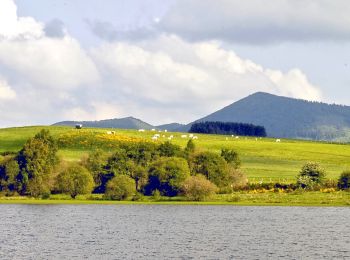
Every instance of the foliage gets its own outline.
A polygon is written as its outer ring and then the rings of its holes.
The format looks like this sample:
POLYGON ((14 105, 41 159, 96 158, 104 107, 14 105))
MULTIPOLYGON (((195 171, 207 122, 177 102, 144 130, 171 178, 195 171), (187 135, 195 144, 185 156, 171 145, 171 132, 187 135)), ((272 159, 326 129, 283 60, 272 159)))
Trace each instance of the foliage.
POLYGON ((164 195, 169 196, 174 196, 178 194, 182 185, 182 182, 190 175, 190 171, 186 160, 182 158, 172 157, 161 157, 150 166, 149 172, 148 183, 145 188, 145 193, 148 195, 152 194, 153 191, 157 189, 164 195))
POLYGON ((349 190, 350 188, 350 171, 348 170, 349 171, 344 171, 341 175, 338 181, 338 185, 339 189, 345 190, 349 190))
POLYGON ((200 174, 204 175, 207 179, 214 183, 214 184, 220 188, 222 188, 229 185, 230 178, 229 167, 224 158, 215 153, 206 151, 207 152, 202 152, 198 153, 191 157, 190 162, 191 170, 193 175, 200 174))
POLYGON ((170 143, 172 142, 167 141, 163 143, 158 147, 159 154, 160 156, 171 157, 178 155, 181 150, 180 146, 170 143))
POLYGON ((326 173, 324 169, 317 163, 311 162, 307 162, 302 168, 297 178, 297 182, 300 187, 305 188, 312 188, 316 185, 322 184, 326 175, 326 173))
POLYGON ((251 124, 240 123, 224 122, 218 122, 220 121, 212 122, 207 121, 205 122, 197 122, 191 125, 189 132, 194 133, 217 134, 230 135, 253 136, 257 136, 266 137, 266 132, 264 126, 258 126, 251 124))
POLYGON ((152 199, 155 201, 161 201, 162 197, 160 191, 157 189, 153 191, 152 194, 152 199))
POLYGON ((240 170, 232 168, 231 167, 229 171, 230 187, 235 190, 239 189, 243 189, 248 183, 248 179, 246 175, 240 170))
POLYGON ((15 191, 17 185, 16 180, 16 178, 19 172, 19 166, 17 162, 13 156, 6 156, 0 163, 0 191, 12 192, 15 191))
POLYGON ((106 189, 105 198, 115 200, 124 200, 133 195, 136 193, 135 185, 135 181, 131 178, 129 176, 123 175, 119 175, 108 181, 106 189))
POLYGON ((71 197, 74 198, 78 195, 83 194, 90 194, 92 191, 94 186, 93 177, 87 169, 80 165, 73 163, 65 169, 57 176, 56 181, 57 188, 59 192, 64 193, 70 194, 71 197))
POLYGON ((207 180, 205 176, 204 176, 200 174, 199 175, 193 176, 190 177, 185 180, 182 187, 185 195, 189 200, 198 201, 202 201, 209 198, 214 195, 217 188, 214 184, 207 180))
POLYGON ((17 177, 17 181, 19 182, 19 191, 22 193, 27 193, 33 196, 39 196, 40 194, 47 193, 49 188, 48 185, 49 177, 58 161, 57 153, 58 149, 56 142, 50 134, 48 130, 43 129, 37 134, 26 142, 17 157, 18 165, 19 163, 20 173, 17 177))
POLYGON ((196 148, 195 144, 193 140, 194 139, 189 139, 187 143, 184 151, 187 156, 187 157, 191 154, 195 152, 196 148))
POLYGON ((234 168, 237 169, 239 168, 241 164, 241 160, 240 160, 238 152, 232 149, 223 148, 221 151, 221 155, 226 161, 226 162, 234 168))

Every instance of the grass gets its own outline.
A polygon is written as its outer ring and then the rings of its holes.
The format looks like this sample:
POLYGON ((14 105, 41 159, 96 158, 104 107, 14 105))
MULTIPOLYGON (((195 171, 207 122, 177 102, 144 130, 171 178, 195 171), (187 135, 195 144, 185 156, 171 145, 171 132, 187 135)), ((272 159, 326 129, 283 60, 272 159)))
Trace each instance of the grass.
MULTIPOLYGON (((282 139, 281 143, 276 143, 275 139, 267 138, 257 139, 250 137, 241 137, 238 139, 228 136, 216 135, 199 135, 195 143, 197 148, 204 150, 209 150, 220 153, 221 148, 228 148, 237 150, 241 156, 242 162, 242 169, 247 175, 250 181, 271 181, 294 182, 295 178, 303 164, 309 161, 314 161, 318 162, 326 169, 328 178, 337 179, 343 170, 350 169, 350 145, 346 144, 333 144, 322 142, 282 139)), ((37 126, 21 127, 0 129, 0 152, 9 151, 19 151, 27 139, 33 136, 43 128, 48 129, 56 139, 63 135, 75 134, 79 133, 94 136, 105 134, 109 129, 86 128, 81 130, 75 130, 70 127, 37 126)), ((67 146, 59 151, 59 155, 65 160, 74 161, 78 160, 83 156, 95 148, 82 145, 67 146)), ((135 130, 128 130, 116 129, 117 137, 130 138, 135 138, 150 141, 154 133, 150 131, 142 132, 135 130)), ((166 136, 174 135, 172 142, 185 148, 188 139, 180 138, 181 133, 160 133, 166 136)), ((112 141, 105 140, 103 145, 98 144, 98 148, 113 152, 112 141)), ((168 139, 161 137, 159 142, 168 139)))
POLYGON ((341 191, 325 192, 305 192, 295 191, 297 192, 283 193, 268 192, 262 193, 240 192, 235 192, 231 194, 217 195, 209 200, 201 202, 187 201, 184 197, 166 198, 163 197, 161 201, 155 201, 150 197, 144 197, 144 201, 133 201, 129 200, 125 201, 116 201, 102 200, 100 195, 84 196, 78 196, 77 199, 72 199, 68 196, 64 195, 54 195, 49 199, 37 199, 25 197, 4 197, 0 199, 0 204, 79 204, 126 205, 208 205, 225 205, 248 206, 350 206, 350 192, 341 191))

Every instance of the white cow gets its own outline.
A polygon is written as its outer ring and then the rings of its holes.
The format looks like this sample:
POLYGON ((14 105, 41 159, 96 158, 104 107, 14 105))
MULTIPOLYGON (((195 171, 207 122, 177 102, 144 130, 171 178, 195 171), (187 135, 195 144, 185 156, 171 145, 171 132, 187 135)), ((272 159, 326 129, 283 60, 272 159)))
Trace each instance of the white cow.
POLYGON ((155 129, 151 129, 151 131, 157 131, 155 129))
POLYGON ((152 138, 153 141, 157 141, 158 139, 158 137, 154 136, 152 138))
POLYGON ((140 132, 145 132, 145 129, 141 129, 137 130, 140 132))
POLYGON ((281 139, 276 139, 276 142, 279 143, 281 142, 281 139))
POLYGON ((190 134, 189 137, 189 138, 193 138, 194 134, 190 134))
POLYGON ((199 138, 197 136, 193 136, 192 139, 195 140, 199 138))
POLYGON ((107 131, 107 133, 106 131, 107 135, 111 135, 112 133, 112 131, 107 131))
POLYGON ((181 135, 181 138, 187 138, 187 135, 181 135))

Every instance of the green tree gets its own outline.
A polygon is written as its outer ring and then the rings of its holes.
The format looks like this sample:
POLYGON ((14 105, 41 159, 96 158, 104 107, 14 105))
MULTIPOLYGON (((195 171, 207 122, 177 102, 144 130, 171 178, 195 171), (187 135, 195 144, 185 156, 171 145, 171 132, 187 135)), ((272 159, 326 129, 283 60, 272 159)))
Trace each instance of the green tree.
POLYGON ((216 185, 207 180, 205 176, 204 176, 200 174, 199 175, 193 176, 190 177, 185 180, 183 184, 183 190, 185 195, 189 200, 198 201, 202 201, 214 195, 217 189, 216 185))
POLYGON ((180 146, 173 144, 170 142, 168 141, 161 144, 160 145, 158 149, 159 153, 160 156, 171 157, 175 156, 179 154, 181 150, 180 146))
POLYGON ((135 182, 131 177, 124 175, 119 175, 111 179, 107 184, 106 189, 105 198, 115 200, 124 200, 133 195, 136 193, 135 182))
POLYGON ((350 171, 348 170, 349 171, 344 171, 341 175, 338 181, 338 185, 339 189, 347 190, 350 189, 350 171))
POLYGON ((226 161, 229 165, 236 169, 238 169, 239 168, 241 164, 241 160, 240 160, 238 152, 234 151, 236 150, 228 149, 225 148, 221 150, 221 155, 226 161))
POLYGON ((206 151, 207 152, 201 152, 196 154, 190 159, 190 163, 191 169, 193 175, 201 174, 205 176, 209 180, 213 183, 220 188, 227 187, 230 183, 230 178, 229 167, 227 163, 224 158, 215 153, 210 152, 206 151))
POLYGON ((33 196, 37 196, 41 194, 49 192, 48 182, 51 174, 55 166, 58 162, 57 151, 58 151, 58 147, 55 141, 48 131, 43 129, 32 138, 27 141, 17 157, 20 170, 20 174, 16 177, 19 185, 19 190, 22 194, 27 193, 33 196), (36 181, 35 178, 39 178, 36 181))
POLYGON ((148 183, 145 188, 145 192, 147 195, 151 195, 153 191, 158 190, 164 195, 169 196, 173 196, 177 195, 180 190, 182 186, 182 182, 190 176, 190 172, 187 161, 185 159, 176 157, 161 157, 150 166, 149 172, 148 183))
POLYGON ((84 167, 78 164, 73 163, 65 169, 57 176, 56 181, 56 185, 59 192, 68 194, 74 199, 77 195, 84 194, 89 194, 93 191, 94 183, 93 178, 90 172, 84 167))
POLYGON ((313 162, 309 162, 304 165, 303 166, 297 178, 297 183, 300 187, 305 188, 311 188, 316 185, 322 184, 325 178, 326 174, 325 170, 317 163, 313 162))
POLYGON ((191 154, 195 152, 196 147, 194 141, 191 139, 189 139, 185 148, 185 153, 187 157, 191 154))
POLYGON ((1 191, 12 192, 16 190, 17 186, 16 178, 19 173, 19 166, 17 162, 13 156, 7 156, 1 161, 0 166, 0 189, 1 191))

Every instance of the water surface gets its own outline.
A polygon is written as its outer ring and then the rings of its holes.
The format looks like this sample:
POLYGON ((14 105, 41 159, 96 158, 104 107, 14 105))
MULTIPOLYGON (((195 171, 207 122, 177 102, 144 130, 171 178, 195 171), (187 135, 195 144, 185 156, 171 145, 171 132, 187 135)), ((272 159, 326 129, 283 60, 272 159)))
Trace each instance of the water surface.
POLYGON ((279 258, 290 259, 350 259, 350 208, 322 207, 261 207, 150 205, 0 205, 0 259, 199 259, 275 259, 279 258))

